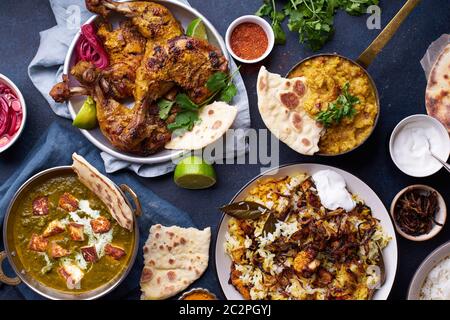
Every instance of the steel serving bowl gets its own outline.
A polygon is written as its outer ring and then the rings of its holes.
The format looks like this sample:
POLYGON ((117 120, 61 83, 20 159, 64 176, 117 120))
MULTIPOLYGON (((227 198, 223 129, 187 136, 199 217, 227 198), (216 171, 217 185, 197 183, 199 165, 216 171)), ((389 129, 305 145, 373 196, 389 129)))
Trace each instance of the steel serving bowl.
MULTIPOLYGON (((13 209, 26 195, 29 189, 37 184, 50 178, 56 177, 69 174, 75 174, 71 166, 60 166, 44 170, 29 178, 18 190, 13 197, 7 209, 3 224, 3 240, 5 247, 5 251, 0 252, 0 281, 8 285, 17 285, 23 282, 34 291, 47 298, 57 300, 85 300, 96 299, 110 292, 115 288, 123 281, 130 271, 136 258, 139 244, 139 230, 137 221, 134 218, 134 244, 127 266, 110 281, 95 289, 77 294, 65 292, 47 286, 37 280, 29 273, 25 269, 16 251, 12 234, 14 218, 12 219, 13 209), (2 262, 7 258, 13 270, 17 276, 13 278, 6 276, 2 269, 2 262)), ((116 187, 122 194, 136 217, 140 216, 142 211, 138 197, 135 193, 129 186, 123 184, 116 187), (127 195, 132 198, 133 204, 129 201, 127 195)))
MULTIPOLYGON (((187 152, 183 150, 169 150, 165 149, 155 154, 147 156, 141 156, 135 155, 121 151, 113 147, 107 139, 101 132, 99 128, 92 130, 86 130, 80 129, 82 133, 90 142, 103 151, 119 159, 133 163, 148 164, 152 164, 166 162, 180 157, 187 152)), ((225 57, 229 60, 225 44, 222 38, 218 32, 208 19, 201 14, 195 9, 176 0, 155 0, 154 2, 161 4, 168 8, 177 20, 185 27, 193 20, 197 18, 201 18, 205 26, 207 33, 209 43, 214 45, 220 49, 225 57)), ((76 58, 76 45, 81 34, 80 30, 75 36, 69 48, 64 64, 63 73, 69 75, 70 86, 75 86, 79 84, 74 77, 70 75, 70 69, 75 64, 76 58)), ((72 97, 68 103, 68 107, 73 120, 80 109, 85 99, 84 97, 72 97)), ((115 25, 124 18, 120 14, 112 14, 109 20, 115 25)), ((98 21, 100 17, 96 15, 86 21, 86 24, 98 21)))

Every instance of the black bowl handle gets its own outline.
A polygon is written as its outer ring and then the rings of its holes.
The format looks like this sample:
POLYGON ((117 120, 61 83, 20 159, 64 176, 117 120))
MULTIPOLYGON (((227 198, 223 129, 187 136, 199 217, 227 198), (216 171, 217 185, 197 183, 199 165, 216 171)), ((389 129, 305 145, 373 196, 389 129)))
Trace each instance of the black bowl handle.
POLYGON ((3 271, 2 264, 5 259, 6 259, 7 255, 5 251, 1 251, 3 252, 0 252, 0 282, 5 284, 8 285, 15 286, 20 284, 21 282, 20 278, 16 277, 12 278, 8 277, 3 271))

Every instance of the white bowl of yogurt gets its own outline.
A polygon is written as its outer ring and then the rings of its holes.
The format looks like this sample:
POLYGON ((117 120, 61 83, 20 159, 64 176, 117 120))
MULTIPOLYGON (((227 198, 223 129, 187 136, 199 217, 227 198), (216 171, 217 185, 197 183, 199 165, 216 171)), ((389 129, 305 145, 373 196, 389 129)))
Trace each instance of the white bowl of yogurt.
POLYGON ((391 134, 389 145, 389 149, 392 160, 399 169, 406 174, 415 177, 427 177, 439 171, 444 166, 432 156, 430 151, 443 161, 447 161, 450 151, 450 139, 446 128, 437 120, 429 116, 421 114, 417 114, 408 117, 399 122, 391 134))

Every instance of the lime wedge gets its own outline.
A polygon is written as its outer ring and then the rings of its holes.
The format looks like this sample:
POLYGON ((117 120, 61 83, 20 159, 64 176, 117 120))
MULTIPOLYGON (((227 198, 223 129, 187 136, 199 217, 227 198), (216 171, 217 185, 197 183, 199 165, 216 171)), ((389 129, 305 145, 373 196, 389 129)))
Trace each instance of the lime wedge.
POLYGON ((190 24, 188 26, 186 31, 186 35, 192 37, 204 40, 208 40, 207 38, 207 34, 205 26, 201 19, 202 18, 197 18, 193 20, 192 20, 190 24))
POLYGON ((97 124, 96 109, 96 105, 94 100, 90 97, 88 97, 85 101, 82 107, 76 116, 73 122, 73 125, 81 129, 87 129, 87 130, 95 128, 97 124))
POLYGON ((190 156, 180 161, 177 165, 175 169, 174 176, 174 180, 177 185, 182 188, 191 189, 204 189, 213 186, 216 182, 216 175, 213 166, 205 162, 202 158, 194 156, 190 156))

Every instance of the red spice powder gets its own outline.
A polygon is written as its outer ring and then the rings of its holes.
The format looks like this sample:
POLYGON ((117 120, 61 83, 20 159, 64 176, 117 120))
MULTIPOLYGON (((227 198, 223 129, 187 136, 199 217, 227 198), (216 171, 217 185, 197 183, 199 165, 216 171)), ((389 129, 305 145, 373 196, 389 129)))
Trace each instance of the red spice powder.
POLYGON ((240 24, 233 29, 230 39, 230 43, 232 51, 238 56, 243 59, 250 60, 256 59, 263 55, 267 49, 268 45, 268 40, 267 36, 262 27, 254 23, 245 22, 240 24))

